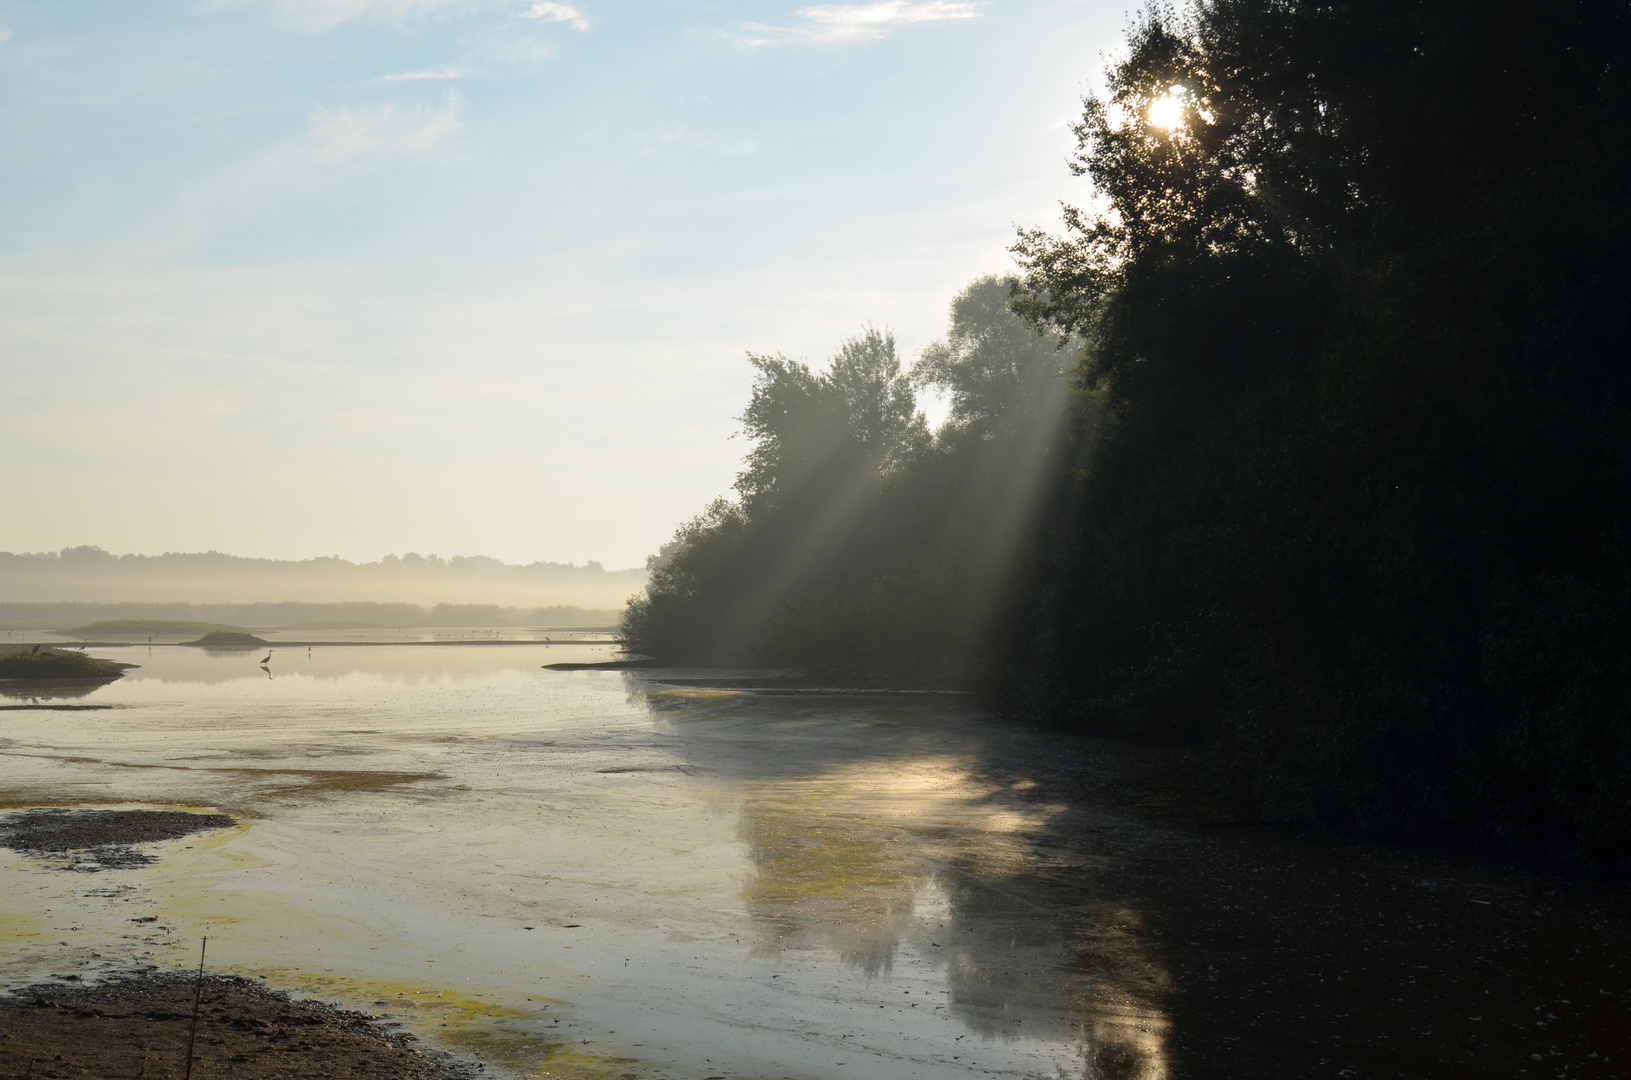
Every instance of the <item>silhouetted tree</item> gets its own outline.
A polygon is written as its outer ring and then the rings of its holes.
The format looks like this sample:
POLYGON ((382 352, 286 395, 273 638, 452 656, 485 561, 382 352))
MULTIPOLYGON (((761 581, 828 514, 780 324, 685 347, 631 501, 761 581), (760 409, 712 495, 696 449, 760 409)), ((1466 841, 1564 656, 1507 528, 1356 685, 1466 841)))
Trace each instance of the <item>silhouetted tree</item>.
POLYGON ((1023 233, 1016 249, 1029 271, 1021 310, 1089 343, 1081 378, 1103 405, 1103 435, 1091 470, 1060 500, 1032 573, 1036 611, 1008 662, 1010 703, 1031 715, 1099 731, 1205 740, 1218 751, 1231 796, 1250 812, 1330 822, 1372 832, 1487 839, 1606 871, 1631 853, 1631 731, 1624 649, 1600 645, 1624 633, 1631 478, 1628 364, 1628 11, 1584 1, 1493 12, 1467 3, 1211 0, 1182 17, 1152 13, 1134 31, 1104 99, 1087 102, 1075 165, 1105 202, 1104 213, 1067 212, 1065 236, 1023 233))

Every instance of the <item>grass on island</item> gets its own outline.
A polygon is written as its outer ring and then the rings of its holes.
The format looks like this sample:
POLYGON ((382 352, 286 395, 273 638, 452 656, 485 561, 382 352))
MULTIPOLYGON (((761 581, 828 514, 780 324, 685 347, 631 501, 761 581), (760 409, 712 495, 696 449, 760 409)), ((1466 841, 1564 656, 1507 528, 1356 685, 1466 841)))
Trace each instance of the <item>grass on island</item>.
POLYGON ((0 652, 0 679, 34 682, 77 681, 110 681, 122 677, 124 669, 136 666, 95 658, 77 651, 51 649, 42 647, 36 652, 33 646, 9 646, 0 652))
POLYGON ((100 620, 73 629, 61 631, 62 635, 83 638, 157 636, 182 636, 215 632, 250 633, 247 627, 201 621, 132 618, 100 620))
POLYGON ((202 647, 208 649, 253 649, 268 645, 267 641, 245 630, 216 630, 205 634, 197 640, 181 642, 182 645, 202 647))

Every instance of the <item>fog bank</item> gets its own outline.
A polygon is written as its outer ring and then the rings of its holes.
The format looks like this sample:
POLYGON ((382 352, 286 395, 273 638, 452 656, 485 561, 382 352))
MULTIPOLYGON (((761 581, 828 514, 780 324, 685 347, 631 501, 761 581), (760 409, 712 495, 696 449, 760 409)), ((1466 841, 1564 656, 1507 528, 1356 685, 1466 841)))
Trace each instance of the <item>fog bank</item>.
POLYGON ((0 553, 0 602, 165 603, 169 604, 334 603, 494 605, 526 609, 568 606, 587 609, 617 609, 645 584, 645 569, 607 570, 593 560, 583 565, 538 562, 522 567, 483 556, 387 555, 378 562, 357 564, 335 557, 290 561, 238 557, 217 552, 115 555, 91 546, 44 553, 0 553))

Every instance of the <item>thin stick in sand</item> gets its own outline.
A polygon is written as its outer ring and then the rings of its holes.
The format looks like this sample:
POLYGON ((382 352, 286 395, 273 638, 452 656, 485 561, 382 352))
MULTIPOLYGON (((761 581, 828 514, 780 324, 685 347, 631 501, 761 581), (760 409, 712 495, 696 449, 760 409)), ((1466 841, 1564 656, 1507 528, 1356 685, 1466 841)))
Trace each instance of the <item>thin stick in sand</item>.
POLYGON ((201 941, 200 965, 195 985, 195 1000, 191 1023, 185 1076, 186 1080, 191 1080, 194 1061, 194 1050, 200 1005, 205 951, 207 947, 207 935, 201 941))

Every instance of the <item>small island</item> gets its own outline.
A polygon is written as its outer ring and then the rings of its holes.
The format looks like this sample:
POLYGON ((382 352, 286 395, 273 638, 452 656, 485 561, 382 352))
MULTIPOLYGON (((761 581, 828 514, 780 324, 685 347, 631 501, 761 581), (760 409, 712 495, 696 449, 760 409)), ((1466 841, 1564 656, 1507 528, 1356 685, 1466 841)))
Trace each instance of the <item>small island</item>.
POLYGON ((216 630, 205 634, 198 639, 179 643, 185 646, 192 646, 220 650, 242 650, 255 649, 268 645, 267 641, 245 630, 216 630))
POLYGON ((108 682, 121 678, 125 670, 140 666, 92 657, 78 651, 46 648, 42 646, 9 646, 0 652, 0 680, 33 683, 108 682))

